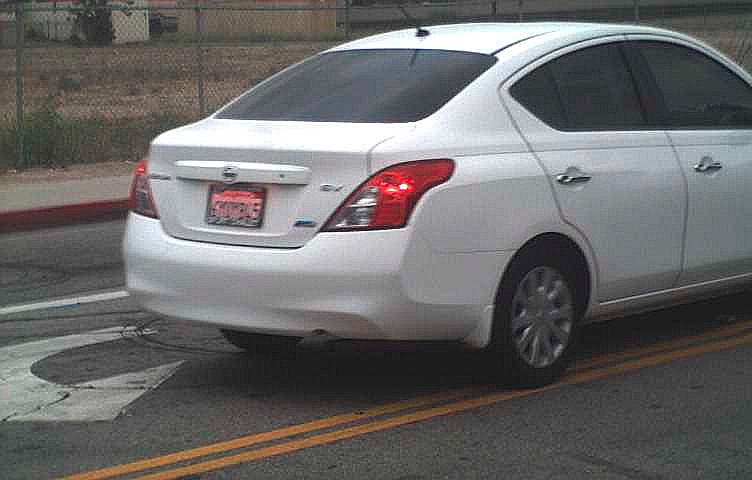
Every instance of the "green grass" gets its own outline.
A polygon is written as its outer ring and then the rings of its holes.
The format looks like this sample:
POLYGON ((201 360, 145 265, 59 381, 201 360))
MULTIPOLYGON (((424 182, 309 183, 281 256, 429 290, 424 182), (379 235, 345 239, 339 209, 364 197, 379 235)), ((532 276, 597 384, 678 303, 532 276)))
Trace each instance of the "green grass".
POLYGON ((108 161, 138 160, 147 153, 149 142, 160 133, 194 120, 183 115, 169 113, 149 114, 139 118, 118 120, 94 117, 83 119, 64 118, 56 110, 52 102, 48 101, 37 110, 25 116, 23 133, 24 143, 23 154, 19 162, 17 146, 17 125, 13 118, 0 118, 0 171, 38 167, 57 167, 80 163, 91 163, 108 161))

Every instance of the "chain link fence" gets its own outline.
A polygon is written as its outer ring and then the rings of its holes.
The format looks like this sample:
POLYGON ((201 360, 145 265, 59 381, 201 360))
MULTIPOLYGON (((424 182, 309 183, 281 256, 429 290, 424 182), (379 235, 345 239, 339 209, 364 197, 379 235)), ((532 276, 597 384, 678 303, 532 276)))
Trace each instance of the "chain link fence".
POLYGON ((365 0, 202 0, 199 4, 194 0, 130 0, 119 3, 102 0, 63 2, 0 3, 0 171, 41 166, 59 166, 75 163, 137 160, 146 153, 150 139, 167 129, 198 120, 258 82, 286 66, 348 39, 412 25, 414 20, 424 24, 452 23, 471 21, 529 21, 546 20, 634 22, 670 28, 700 37, 746 66, 752 62, 752 1, 726 4, 686 4, 672 0, 616 0, 571 2, 563 0, 506 0, 406 4, 407 18, 395 4, 380 4, 365 0))

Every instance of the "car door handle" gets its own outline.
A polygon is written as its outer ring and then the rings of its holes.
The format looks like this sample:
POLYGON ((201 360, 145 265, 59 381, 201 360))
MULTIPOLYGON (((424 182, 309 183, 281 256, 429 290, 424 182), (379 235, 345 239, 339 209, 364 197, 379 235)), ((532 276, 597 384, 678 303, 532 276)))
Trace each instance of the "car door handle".
POLYGON ((556 176, 556 181, 560 184, 567 185, 571 185, 583 183, 587 182, 593 178, 589 175, 581 174, 577 174, 563 173, 556 176))
POLYGON ((701 173, 719 170, 722 168, 722 164, 718 161, 714 161, 711 157, 706 156, 701 159, 700 163, 694 165, 694 170, 701 173))

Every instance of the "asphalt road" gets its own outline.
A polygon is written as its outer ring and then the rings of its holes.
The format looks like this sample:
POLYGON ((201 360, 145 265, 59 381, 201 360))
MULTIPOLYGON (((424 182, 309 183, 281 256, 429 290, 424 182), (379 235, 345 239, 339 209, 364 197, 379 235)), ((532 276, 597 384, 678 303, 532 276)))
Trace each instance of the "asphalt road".
MULTIPOLYGON (((257 478, 361 478, 410 480, 440 478, 592 478, 621 479, 752 478, 752 380, 752 297, 747 293, 693 305, 586 327, 583 351, 562 382, 544 390, 527 391, 486 384, 483 373, 492 367, 484 356, 440 347, 405 346, 400 348, 358 344, 341 345, 331 352, 299 352, 275 358, 246 355, 224 342, 215 330, 139 311, 128 298, 0 315, 0 351, 43 339, 132 324, 149 333, 60 351, 32 364, 32 375, 61 386, 85 383, 181 361, 174 375, 123 408, 114 420, 90 422, 0 421, 0 479, 54 478, 110 468, 81 478, 171 478, 194 479, 257 478)), ((0 307, 122 288, 122 265, 119 252, 122 221, 0 236, 0 307)), ((0 392, 10 379, 0 377, 0 392)), ((0 395, 0 409, 9 399, 0 395)))
POLYGON ((124 221, 118 221, 67 227, 63 227, 0 235, 0 306, 28 302, 40 299, 65 296, 83 292, 113 288, 122 288, 124 281, 120 246, 124 228, 124 221))

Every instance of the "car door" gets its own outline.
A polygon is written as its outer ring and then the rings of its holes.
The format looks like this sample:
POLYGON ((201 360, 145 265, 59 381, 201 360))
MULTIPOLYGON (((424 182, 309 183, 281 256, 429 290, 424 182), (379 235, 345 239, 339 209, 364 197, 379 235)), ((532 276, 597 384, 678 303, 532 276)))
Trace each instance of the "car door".
POLYGON ((680 273, 685 201, 685 184, 676 158, 665 131, 647 129, 645 109, 626 59, 623 42, 612 39, 579 44, 546 56, 514 76, 502 88, 501 94, 517 124, 549 176, 564 220, 582 232, 589 243, 597 264, 597 300, 601 302, 643 294, 672 287, 680 273))
POLYGON ((680 161, 688 186, 688 207, 683 272, 679 282, 680 286, 730 277, 752 272, 752 87, 747 76, 721 57, 710 56, 689 43, 673 43, 637 36, 632 44, 643 60, 647 70, 654 78, 664 118, 663 122, 680 161))

